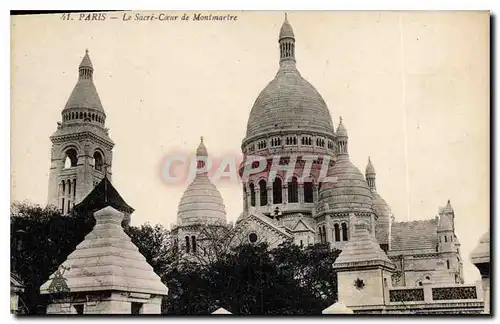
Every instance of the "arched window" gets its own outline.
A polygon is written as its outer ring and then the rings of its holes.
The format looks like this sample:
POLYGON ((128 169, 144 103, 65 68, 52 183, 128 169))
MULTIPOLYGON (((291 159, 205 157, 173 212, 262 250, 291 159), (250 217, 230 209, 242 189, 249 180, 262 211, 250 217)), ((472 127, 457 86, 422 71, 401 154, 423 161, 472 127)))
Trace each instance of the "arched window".
POLYGON ((320 243, 323 243, 323 241, 322 228, 323 227, 319 226, 318 231, 319 239, 320 243))
POLYGON ((75 204, 76 188, 76 179, 73 179, 73 204, 75 204))
POLYGON ((348 236, 347 225, 346 223, 342 223, 341 225, 342 231, 342 240, 344 241, 348 241, 348 236))
POLYGON ((196 253, 196 247, 197 249, 196 242, 196 238, 193 234, 193 236, 191 236, 192 244, 192 252, 195 253, 196 253))
POLYGON ((323 236, 322 242, 325 243, 327 242, 327 240, 325 227, 324 225, 322 226, 323 228, 322 232, 323 236))
POLYGON ((450 262, 451 261, 447 260, 446 259, 447 269, 450 269, 450 262))
POLYGON ((255 186, 252 182, 249 186, 250 188, 250 199, 251 205, 252 207, 256 205, 256 199, 255 190, 255 186))
POLYGON ((266 206, 267 204, 267 185, 265 180, 263 179, 259 181, 260 197, 260 206, 266 206))
POLYGON ((292 181, 290 182, 288 182, 288 201, 291 203, 297 203, 298 201, 298 186, 297 179, 296 177, 292 177, 292 181))
POLYGON ((278 204, 282 203, 282 182, 280 178, 276 177, 273 183, 273 202, 274 204, 278 204))
POLYGON ((313 201, 313 183, 311 182, 305 182, 304 185, 304 201, 307 203, 312 203, 313 201))
POLYGON ((71 148, 67 150, 65 154, 66 154, 65 163, 64 168, 76 167, 77 165, 77 153, 75 149, 71 148))
POLYGON ((444 239, 446 243, 447 241, 447 236, 444 236, 444 239))
POLYGON ((186 252, 189 253, 190 253, 190 241, 189 236, 185 236, 186 246, 186 252))
POLYGON ((338 223, 334 224, 334 233, 335 241, 338 242, 340 241, 340 227, 338 223))
POLYGON ((101 154, 99 153, 101 152, 96 151, 94 154, 94 166, 97 171, 103 171, 103 159, 101 154))
POLYGON ((83 119, 83 112, 80 112, 79 117, 79 119, 83 119))

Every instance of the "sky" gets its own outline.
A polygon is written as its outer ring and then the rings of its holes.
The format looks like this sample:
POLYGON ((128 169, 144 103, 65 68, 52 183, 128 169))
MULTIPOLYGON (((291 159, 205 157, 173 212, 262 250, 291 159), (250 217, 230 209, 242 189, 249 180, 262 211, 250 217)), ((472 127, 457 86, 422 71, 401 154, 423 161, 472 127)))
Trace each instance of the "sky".
MULTIPOLYGON (((48 137, 54 132, 62 110, 77 80, 79 64, 87 48, 94 66, 94 80, 107 116, 106 125, 115 144, 112 169, 114 184, 128 204, 135 208, 131 224, 159 223, 167 227, 176 222, 177 206, 188 183, 168 184, 160 177, 164 158, 174 153, 194 154, 202 135, 209 154, 216 157, 233 156, 239 160, 249 112, 260 91, 272 80, 278 69, 279 53, 277 40, 284 12, 235 12, 233 21, 123 21, 121 13, 109 14, 105 21, 64 20, 60 15, 12 16, 11 89, 11 198, 46 205, 51 142, 48 137)), ((288 18, 295 32, 297 67, 304 78, 313 84, 325 100, 336 126, 341 115, 349 135, 350 160, 364 173, 369 155, 377 171, 377 191, 390 204, 397 221, 432 219, 449 198, 455 210, 456 232, 461 243, 466 283, 480 280, 479 273, 469 260, 469 255, 483 233, 489 230, 489 15, 485 12, 395 12, 288 12, 288 18)), ((227 181, 216 184, 225 202, 228 221, 235 221, 242 210, 241 184, 227 181)), ((181 16, 183 12, 168 12, 181 16)))

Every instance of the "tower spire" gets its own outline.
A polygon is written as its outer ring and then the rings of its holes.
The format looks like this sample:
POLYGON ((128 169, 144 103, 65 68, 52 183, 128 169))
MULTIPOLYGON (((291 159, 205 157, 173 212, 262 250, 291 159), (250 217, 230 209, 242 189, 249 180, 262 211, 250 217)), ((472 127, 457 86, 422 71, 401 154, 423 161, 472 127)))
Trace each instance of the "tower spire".
POLYGON ((370 157, 368 157, 368 162, 365 173, 366 180, 370 189, 373 191, 376 191, 376 184, 375 180, 376 176, 375 170, 371 161, 370 157))
POLYGON ((90 59, 88 49, 85 49, 85 54, 79 66, 79 79, 88 79, 92 80, 93 74, 93 66, 90 59))
POLYGON ((285 18, 281 28, 279 36, 280 58, 280 65, 283 65, 283 63, 290 62, 295 63, 295 39, 293 30, 288 20, 287 13, 285 13, 285 18))
POLYGON ((337 128, 336 134, 337 146, 338 151, 337 152, 338 155, 344 155, 348 156, 348 138, 347 131, 343 123, 343 120, 341 116, 339 119, 339 124, 337 128))

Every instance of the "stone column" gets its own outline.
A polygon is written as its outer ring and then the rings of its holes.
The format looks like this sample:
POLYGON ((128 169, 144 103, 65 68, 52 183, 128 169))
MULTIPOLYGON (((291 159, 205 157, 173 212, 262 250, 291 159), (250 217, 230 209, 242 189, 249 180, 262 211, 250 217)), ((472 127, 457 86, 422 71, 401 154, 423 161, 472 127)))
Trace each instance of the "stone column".
POLYGON ((313 186, 313 202, 316 203, 318 201, 319 197, 319 192, 317 183, 314 183, 313 186))
POLYGON ((288 184, 282 186, 282 202, 283 204, 287 204, 288 202, 288 184))
POLYGON ((269 206, 273 204, 273 191, 272 186, 268 186, 267 188, 266 186, 267 192, 268 203, 267 205, 269 206))
POLYGON ((302 183, 298 184, 298 200, 299 204, 303 205, 304 203, 304 185, 305 184, 302 183))
POLYGON ((424 302, 427 303, 432 303, 432 282, 429 280, 424 280, 422 284, 424 292, 424 302))
POLYGON ((259 187, 255 187, 255 202, 256 208, 260 207, 260 189, 259 187))

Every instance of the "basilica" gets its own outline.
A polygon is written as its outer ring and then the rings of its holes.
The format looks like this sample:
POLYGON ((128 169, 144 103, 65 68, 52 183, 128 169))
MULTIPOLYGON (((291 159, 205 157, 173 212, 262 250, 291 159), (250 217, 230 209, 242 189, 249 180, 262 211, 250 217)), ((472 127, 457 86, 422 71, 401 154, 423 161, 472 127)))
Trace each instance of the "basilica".
MULTIPOLYGON (((342 251, 333 267, 337 269, 339 286, 339 299, 358 312, 408 312, 408 301, 413 302, 413 311, 429 312, 436 311, 479 312, 484 305, 479 299, 476 287, 464 285, 463 268, 459 241, 455 232, 455 213, 449 199, 434 218, 419 221, 401 222, 396 221, 388 204, 377 190, 375 165, 368 156, 364 174, 350 161, 348 123, 340 117, 335 128, 329 108, 317 90, 299 72, 296 64, 295 39, 293 30, 286 16, 278 36, 279 66, 275 76, 256 98, 249 116, 245 135, 241 145, 243 160, 238 168, 241 176, 249 166, 254 172, 242 177, 242 211, 235 223, 228 222, 223 199, 204 167, 210 152, 202 139, 195 153, 198 161, 196 176, 186 189, 178 205, 177 222, 170 230, 179 249, 189 256, 210 254, 206 229, 223 229, 231 244, 256 244, 265 242, 272 248, 288 241, 302 247, 315 244, 325 244, 342 251), (253 163, 255 155, 268 163, 264 168, 254 168, 253 163)), ((111 207, 124 216, 124 225, 128 224, 133 210, 112 185, 112 150, 114 145, 105 126, 107 117, 93 81, 94 69, 87 50, 78 69, 78 80, 62 112, 62 119, 52 137, 51 164, 49 172, 48 204, 56 206, 65 214, 77 210, 96 212, 111 207)), ((475 256, 482 268, 484 291, 489 291, 489 251, 485 246, 490 242, 486 233, 475 256)))
MULTIPOLYGON (((286 241, 302 246, 318 243, 329 243, 331 247, 342 250, 354 235, 351 215, 366 223, 369 232, 396 268, 392 280, 393 286, 420 286, 426 280, 441 284, 463 282, 462 262, 460 254, 460 245, 454 229, 454 211, 449 200, 435 218, 421 221, 396 222, 387 203, 377 191, 375 167, 369 157, 364 175, 349 159, 349 139, 346 124, 340 117, 336 130, 326 103, 316 89, 297 70, 295 55, 295 35, 286 17, 279 33, 279 68, 273 79, 260 93, 254 103, 249 116, 246 133, 241 146, 244 159, 240 166, 241 175, 249 157, 256 155, 265 157, 269 164, 264 170, 242 178, 243 209, 232 229, 246 243, 267 242, 272 248, 286 241), (277 155, 285 165, 293 157, 298 159, 291 178, 285 179, 285 168, 277 171, 273 180, 269 176, 273 159, 277 155), (319 166, 329 159, 328 176, 337 180, 332 183, 323 183, 319 166), (306 170, 306 156, 317 156, 310 170, 306 170)), ((183 249, 188 253, 196 253, 203 244, 203 233, 200 229, 206 226, 228 226, 223 199, 203 168, 187 188, 179 204, 177 223, 172 230, 183 249)), ((201 158, 209 155, 203 139, 195 153, 201 158)))

